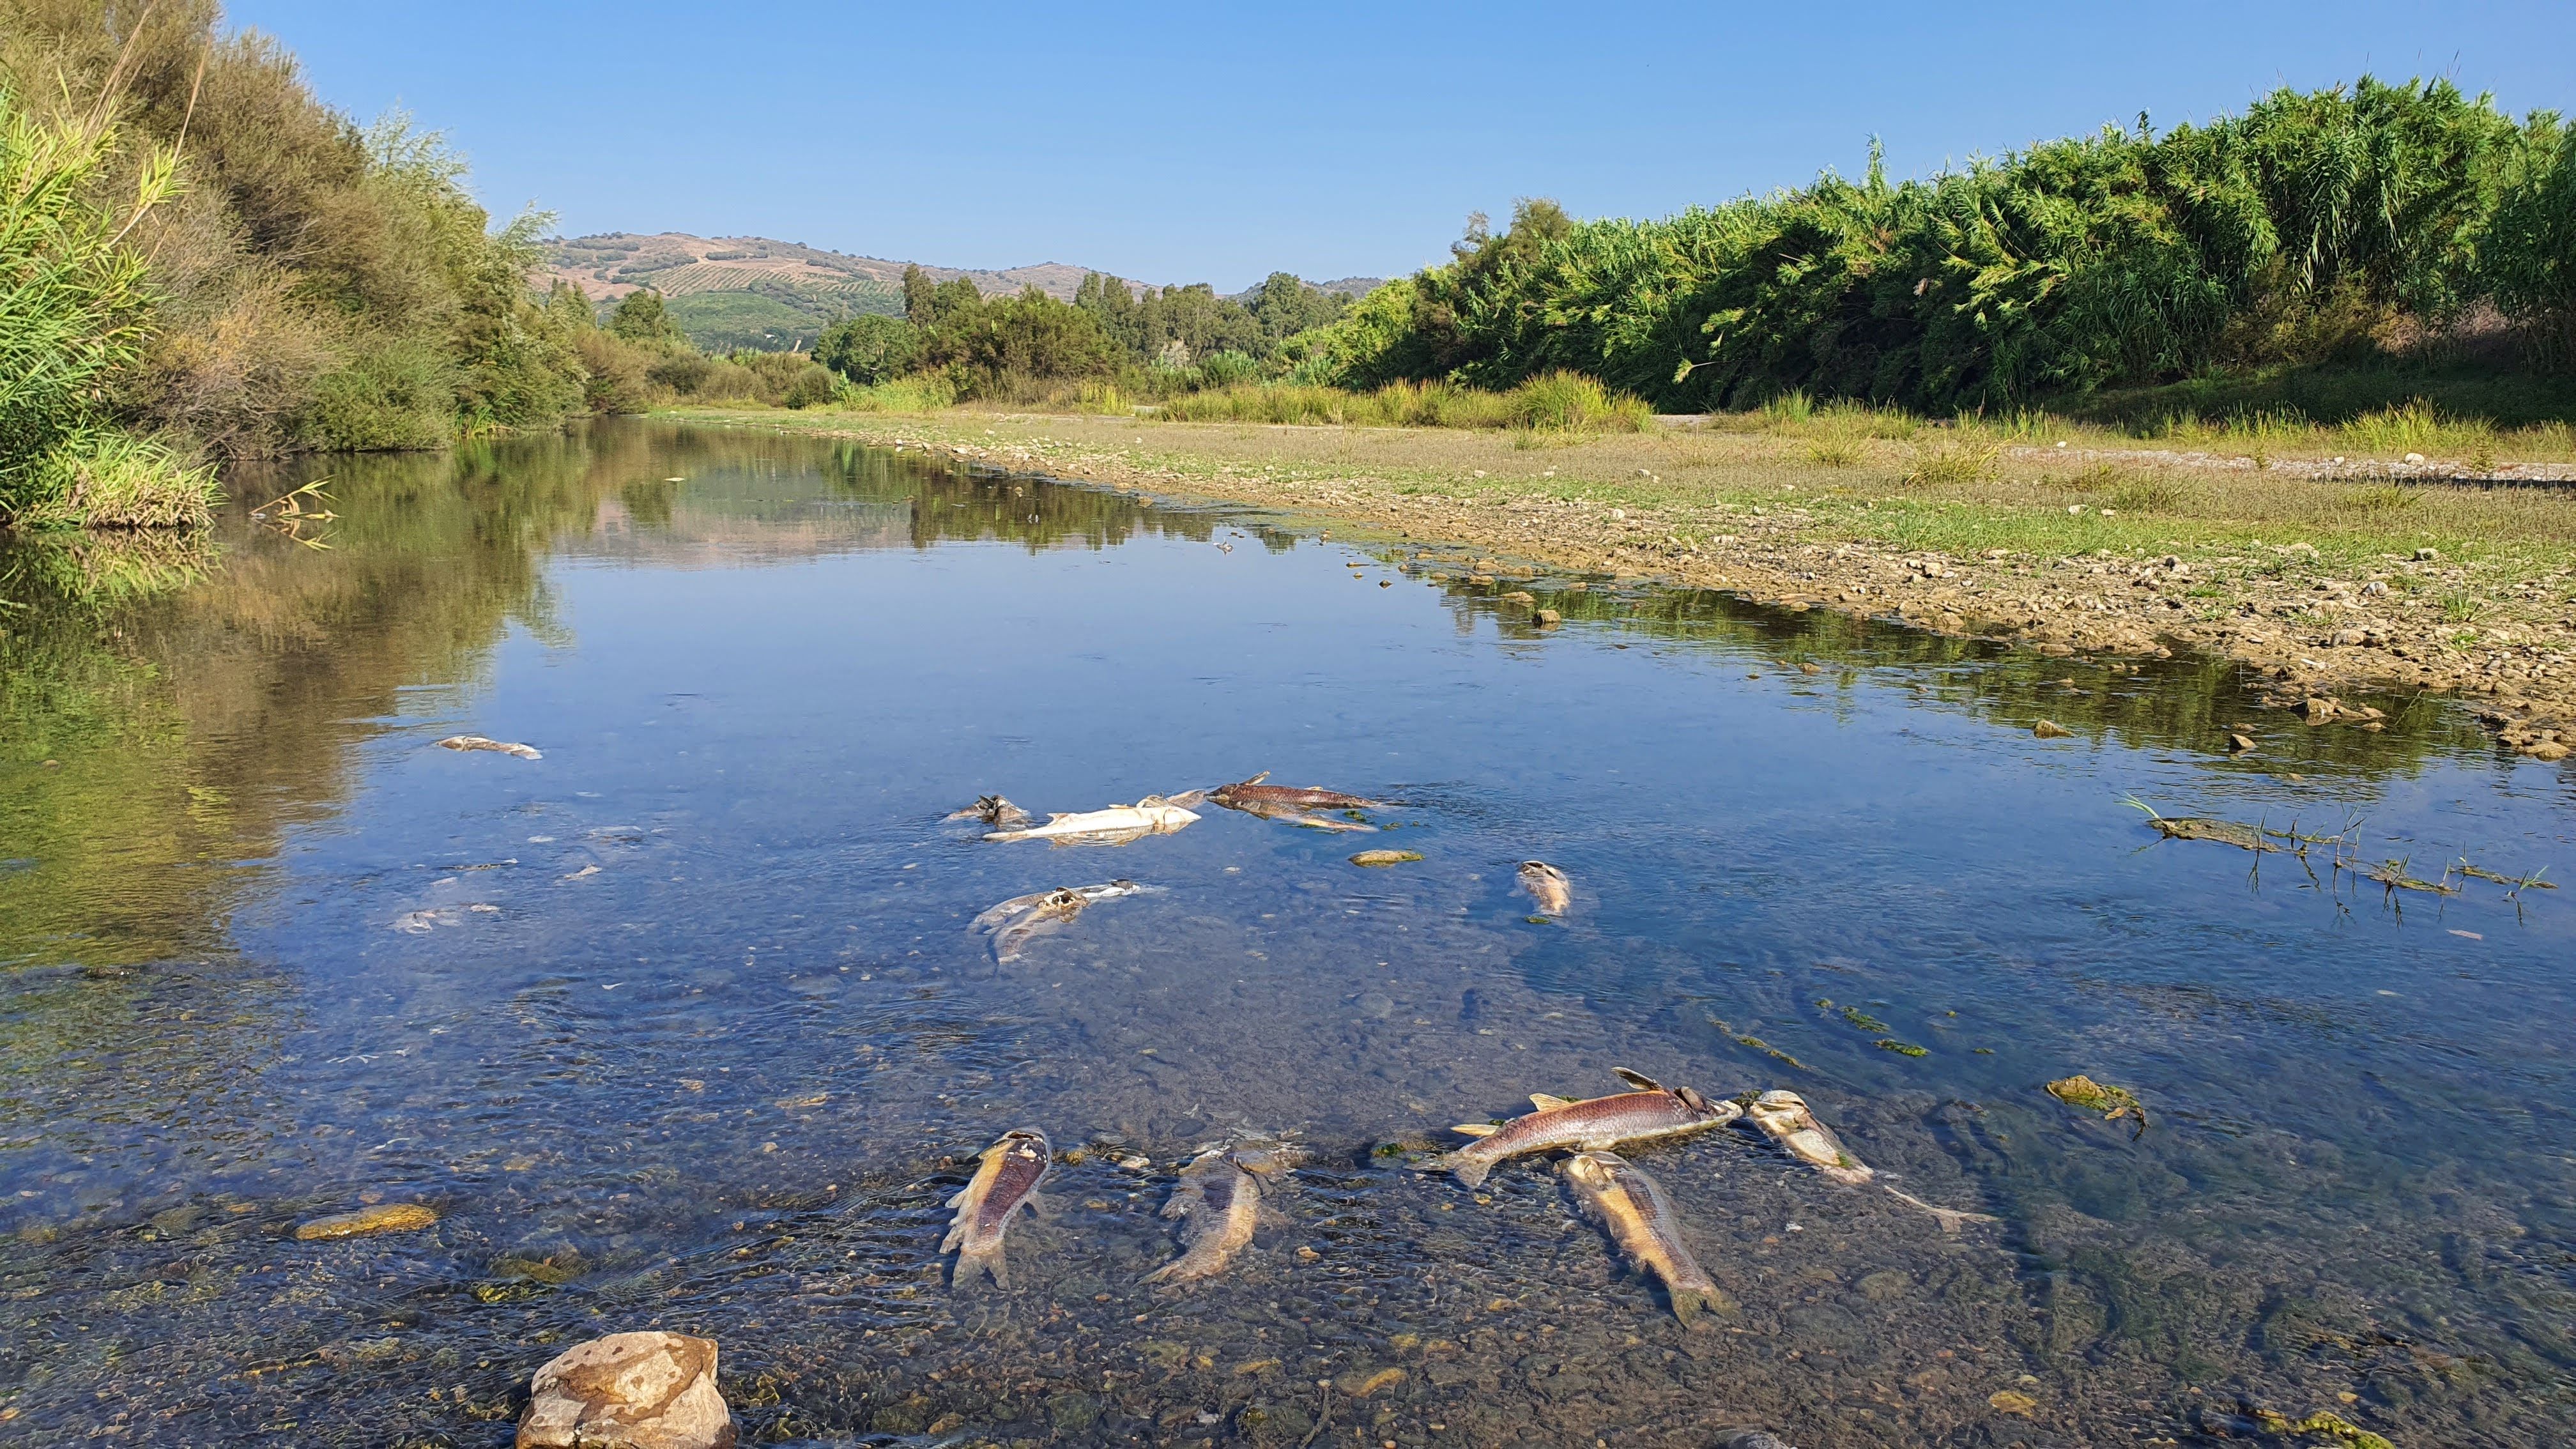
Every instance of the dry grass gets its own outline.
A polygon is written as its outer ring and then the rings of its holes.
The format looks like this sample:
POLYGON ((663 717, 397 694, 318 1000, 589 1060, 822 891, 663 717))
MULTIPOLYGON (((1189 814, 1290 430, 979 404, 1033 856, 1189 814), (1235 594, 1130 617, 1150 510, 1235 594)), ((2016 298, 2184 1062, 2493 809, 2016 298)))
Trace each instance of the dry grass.
MULTIPOLYGON (((1225 478, 1371 480, 1393 491, 1482 502, 1537 497, 1646 509, 1724 533, 1727 513, 1795 511, 1803 535, 1821 541, 1855 539, 1964 553, 2000 548, 2042 556, 2203 546, 2233 550, 2306 543, 2324 558, 2366 559, 2433 546, 2447 556, 2482 555, 2548 573, 2576 561, 2576 488, 2463 486, 2432 482, 2385 491, 2278 470, 2154 467, 2052 449, 2041 464, 1989 434, 1918 425, 1916 446, 1862 451, 1857 443, 1805 435, 1828 424, 1822 408, 1803 421, 1768 427, 1572 435, 1541 451, 1515 447, 1510 432, 1487 429, 1309 427, 1231 423, 1149 426, 1136 419, 953 411, 864 424, 919 439, 1071 451, 1208 481, 1222 495, 1225 478), (1849 464, 1819 461, 1812 446, 1853 448, 1849 464)), ((848 427, 863 420, 822 411, 759 415, 760 421, 794 429, 848 427)))

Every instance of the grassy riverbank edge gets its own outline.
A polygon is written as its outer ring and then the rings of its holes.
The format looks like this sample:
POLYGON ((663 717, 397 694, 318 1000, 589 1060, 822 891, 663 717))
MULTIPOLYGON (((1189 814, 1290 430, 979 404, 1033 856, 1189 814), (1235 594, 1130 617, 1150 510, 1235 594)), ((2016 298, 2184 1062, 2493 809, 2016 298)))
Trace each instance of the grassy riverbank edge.
POLYGON ((2315 722, 2373 723, 2337 693, 2456 694, 2472 701, 2505 744, 2544 762, 2576 749, 2576 488, 2545 482, 2508 486, 2342 476, 2318 463, 2249 473, 2246 460, 2145 447, 2008 446, 1981 467, 1958 467, 1947 443, 1822 448, 1795 436, 1660 427, 1644 433, 1537 435, 1458 430, 1165 422, 1089 415, 674 409, 653 415, 668 421, 859 441, 1181 499, 1239 502, 1359 525, 1397 537, 1455 542, 1574 570, 1716 588, 1771 605, 1836 609, 2063 654, 2152 655, 2186 649, 2233 660, 2273 680, 2275 696, 2315 722))

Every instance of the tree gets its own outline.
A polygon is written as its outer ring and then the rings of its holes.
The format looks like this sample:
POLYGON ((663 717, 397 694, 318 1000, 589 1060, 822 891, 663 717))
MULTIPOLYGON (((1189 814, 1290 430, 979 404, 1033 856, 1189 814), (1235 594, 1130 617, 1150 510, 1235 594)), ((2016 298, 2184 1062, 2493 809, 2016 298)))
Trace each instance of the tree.
POLYGON ((620 339, 646 346, 687 347, 688 339, 675 321, 669 317, 662 294, 650 288, 639 288, 622 299, 612 316, 608 330, 620 339))
POLYGON ((917 264, 907 264, 902 277, 902 289, 907 319, 917 328, 927 328, 935 320, 932 298, 934 288, 931 281, 917 264))
POLYGON ((886 381, 910 371, 922 353, 922 331, 904 319, 877 314, 863 314, 838 323, 823 332, 817 340, 813 355, 817 361, 855 383, 870 385, 886 381))

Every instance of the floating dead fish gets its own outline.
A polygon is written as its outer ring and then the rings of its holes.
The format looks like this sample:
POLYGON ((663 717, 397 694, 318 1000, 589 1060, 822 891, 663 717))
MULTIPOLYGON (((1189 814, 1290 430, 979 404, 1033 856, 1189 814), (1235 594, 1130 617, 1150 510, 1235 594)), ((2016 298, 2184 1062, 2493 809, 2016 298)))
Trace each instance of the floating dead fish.
POLYGON ((1796 1157, 1812 1165, 1833 1180, 1855 1185, 1870 1181, 1874 1171, 1850 1153, 1828 1128, 1818 1121, 1800 1095, 1783 1089, 1763 1092, 1745 1112, 1746 1117, 1796 1157))
POLYGON ((1207 801, 1224 807, 1258 815, 1317 810, 1356 810, 1390 808, 1388 803, 1319 787, 1290 787, 1264 784, 1270 773, 1266 771, 1247 780, 1222 786, 1206 793, 1207 801))
POLYGON ((484 751, 501 753, 529 760, 542 759, 541 751, 522 743, 500 741, 477 735, 458 735, 436 741, 438 747, 461 752, 484 751))
POLYGON ((988 1272, 997 1286, 1008 1287, 1007 1268, 1003 1253, 1006 1232, 1016 1212, 1025 1205, 1034 1211, 1039 1205, 1036 1190, 1052 1166, 1052 1148, 1044 1134, 1036 1129, 1018 1129, 1008 1132, 980 1155, 980 1165, 968 1185, 944 1204, 958 1209, 939 1251, 959 1253, 952 1281, 962 1285, 972 1281, 977 1272, 988 1272))
POLYGON ((1013 898, 982 912, 972 923, 973 929, 994 933, 993 945, 997 961, 1007 962, 1017 958, 1020 946, 1033 936, 1061 927, 1093 903, 1159 890, 1121 879, 1103 884, 1038 892, 1013 898))
POLYGON ((1703 1309, 1730 1313, 1735 1307, 1696 1262, 1679 1237, 1675 1211, 1659 1183, 1641 1169, 1610 1151, 1583 1151, 1559 1163, 1559 1171, 1571 1187, 1580 1206, 1609 1233, 1621 1251, 1642 1270, 1664 1282, 1675 1316, 1688 1327, 1703 1309))
POLYGON ((1420 853, 1406 850, 1376 849, 1359 852, 1348 858, 1351 864, 1363 867, 1385 867, 1407 863, 1418 862, 1425 859, 1420 853))
POLYGON ((1569 912, 1571 904, 1571 886, 1569 878, 1559 869, 1543 861, 1530 860, 1520 863, 1518 869, 1519 886, 1534 896, 1540 915, 1561 916, 1569 912))
POLYGON ((947 821, 975 819, 994 827, 1009 827, 1025 824, 1033 819, 1030 813, 1008 801, 1005 797, 996 794, 980 796, 973 805, 956 811, 945 817, 947 821))
POLYGON ((1178 1219, 1185 1250, 1181 1257, 1144 1276, 1144 1282, 1192 1283, 1217 1275, 1250 1240, 1262 1216, 1260 1179, 1290 1167, 1291 1155, 1279 1144, 1240 1144, 1208 1148, 1181 1170, 1179 1183, 1161 1216, 1178 1219))
POLYGON ((1199 818, 1195 813, 1160 796, 1148 796, 1133 805, 1118 805, 1090 812, 1053 813, 1045 824, 991 832, 982 837, 989 841, 1044 839, 1069 844, 1126 844, 1149 835, 1176 832, 1199 818))
POLYGON ((1431 1161, 1430 1170, 1449 1170, 1468 1187, 1480 1186, 1495 1165, 1511 1157, 1555 1149, 1607 1150, 1625 1143, 1685 1135, 1724 1126, 1743 1114, 1734 1102, 1712 1102, 1690 1087, 1670 1088, 1642 1075, 1621 1067, 1615 1073, 1637 1090, 1579 1102, 1538 1093, 1530 1097, 1536 1111, 1503 1124, 1461 1124, 1452 1130, 1481 1140, 1431 1161))

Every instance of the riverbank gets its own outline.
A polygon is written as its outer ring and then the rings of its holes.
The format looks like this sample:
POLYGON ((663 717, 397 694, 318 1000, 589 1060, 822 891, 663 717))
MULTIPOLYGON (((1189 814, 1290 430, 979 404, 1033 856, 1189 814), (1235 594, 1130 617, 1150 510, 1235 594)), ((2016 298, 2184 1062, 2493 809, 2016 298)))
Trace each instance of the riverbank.
POLYGON ((1132 489, 1276 507, 1360 524, 1409 540, 1443 539, 1580 571, 1659 577, 1790 607, 1835 609, 2065 654, 2207 652, 2261 671, 2310 722, 2376 723, 2337 695, 2455 693, 2474 703, 2505 744, 2543 761, 2566 758, 2576 731, 2576 467, 2539 462, 2493 467, 2464 482, 2465 460, 2240 457, 2139 446, 1989 445, 1929 427, 1913 438, 1817 437, 1686 423, 1640 433, 1559 435, 1482 431, 1168 423, 1121 417, 680 409, 657 415, 677 421, 845 438, 1132 489))

